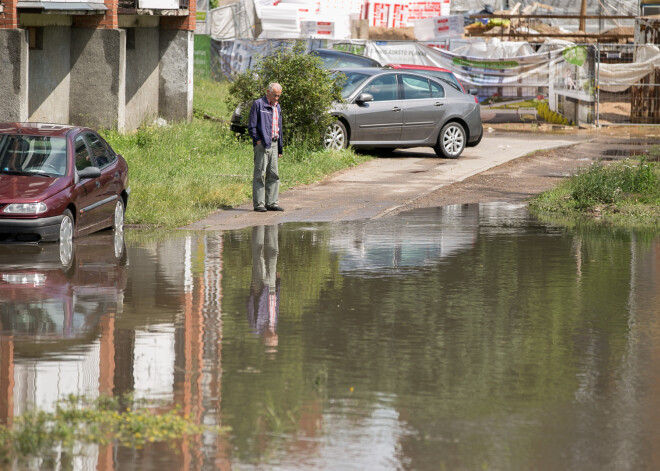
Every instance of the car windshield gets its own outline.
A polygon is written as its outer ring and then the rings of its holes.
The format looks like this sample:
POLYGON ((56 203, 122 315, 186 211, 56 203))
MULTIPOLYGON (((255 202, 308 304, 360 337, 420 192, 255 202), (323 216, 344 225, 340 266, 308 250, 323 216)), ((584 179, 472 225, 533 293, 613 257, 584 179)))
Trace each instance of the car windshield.
POLYGON ((0 173, 28 175, 62 176, 66 174, 67 167, 66 150, 66 139, 62 137, 33 136, 16 134, 0 135, 0 173))
POLYGON ((342 72, 345 76, 345 80, 343 77, 340 81, 342 88, 341 96, 345 99, 351 95, 356 89, 370 77, 370 75, 359 72, 352 72, 348 71, 346 72, 342 72))

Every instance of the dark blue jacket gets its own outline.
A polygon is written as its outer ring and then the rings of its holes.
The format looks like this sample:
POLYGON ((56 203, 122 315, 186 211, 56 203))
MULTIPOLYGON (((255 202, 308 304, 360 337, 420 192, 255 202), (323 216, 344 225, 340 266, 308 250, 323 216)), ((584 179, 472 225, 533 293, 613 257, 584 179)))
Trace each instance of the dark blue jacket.
MULTIPOLYGON (((248 124, 248 133, 252 139, 254 147, 259 139, 262 142, 265 148, 270 148, 272 139, 271 137, 272 129, 273 109, 265 95, 253 102, 250 112, 248 124)), ((283 154, 282 135, 282 114, 280 106, 278 102, 277 107, 279 119, 278 120, 279 137, 278 142, 278 154, 283 154)))

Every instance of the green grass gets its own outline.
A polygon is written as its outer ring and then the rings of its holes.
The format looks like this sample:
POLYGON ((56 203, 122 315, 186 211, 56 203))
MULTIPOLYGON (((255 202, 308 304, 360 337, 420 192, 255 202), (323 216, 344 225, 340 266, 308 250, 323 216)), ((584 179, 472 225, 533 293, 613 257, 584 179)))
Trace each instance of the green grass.
POLYGON ((42 469, 49 468, 57 462, 58 455, 72 459, 79 453, 79 445, 85 443, 103 445, 111 444, 139 450, 150 443, 163 442, 174 445, 176 441, 189 436, 199 435, 205 432, 224 433, 227 429, 196 424, 189 416, 183 414, 179 407, 169 408, 165 405, 144 400, 135 400, 129 396, 117 398, 102 396, 96 399, 92 399, 79 396, 69 396, 59 402, 53 412, 35 409, 26 411, 15 419, 11 428, 0 424, 0 463, 4 465, 14 462, 17 466, 38 457, 43 465, 42 469))
POLYGON ((534 213, 546 215, 550 214, 574 217, 587 216, 612 225, 633 226, 660 226, 660 165, 656 162, 648 162, 643 158, 637 159, 633 158, 607 165, 597 163, 581 171, 576 175, 567 179, 555 188, 539 195, 530 202, 530 208, 534 213))
MULTIPOLYGON (((183 226, 205 217, 219 209, 236 206, 250 201, 253 163, 252 144, 246 140, 239 138, 229 130, 228 120, 231 114, 224 102, 228 85, 198 78, 195 85, 194 103, 195 117, 191 123, 177 123, 163 127, 153 126, 142 127, 135 132, 123 134, 113 131, 104 131, 104 136, 117 152, 123 155, 129 164, 129 179, 131 191, 126 217, 127 224, 172 228, 183 226), (216 119, 204 119, 204 114, 216 119)), ((279 163, 281 192, 298 185, 315 182, 336 171, 369 160, 369 156, 355 154, 349 150, 338 152, 312 150, 301 147, 285 147, 283 156, 279 163)))

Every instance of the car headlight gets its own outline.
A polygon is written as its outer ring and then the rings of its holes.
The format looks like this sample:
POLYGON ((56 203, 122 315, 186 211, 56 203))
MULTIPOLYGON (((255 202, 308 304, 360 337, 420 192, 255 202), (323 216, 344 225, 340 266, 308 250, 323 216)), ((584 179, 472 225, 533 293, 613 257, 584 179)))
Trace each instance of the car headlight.
POLYGON ((42 202, 36 203, 15 203, 7 205, 3 210, 3 213, 8 214, 40 214, 46 212, 48 208, 46 204, 42 202))

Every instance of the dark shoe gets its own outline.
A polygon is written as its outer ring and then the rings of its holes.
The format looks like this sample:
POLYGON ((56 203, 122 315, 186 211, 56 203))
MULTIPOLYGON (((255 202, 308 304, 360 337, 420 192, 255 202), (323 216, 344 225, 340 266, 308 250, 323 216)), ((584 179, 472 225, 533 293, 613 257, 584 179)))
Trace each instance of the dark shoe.
POLYGON ((257 206, 259 207, 255 207, 254 210, 256 212, 267 212, 267 210, 266 208, 262 206, 257 206))
POLYGON ((283 211, 285 210, 281 207, 277 205, 267 205, 266 208, 269 211, 283 211))

